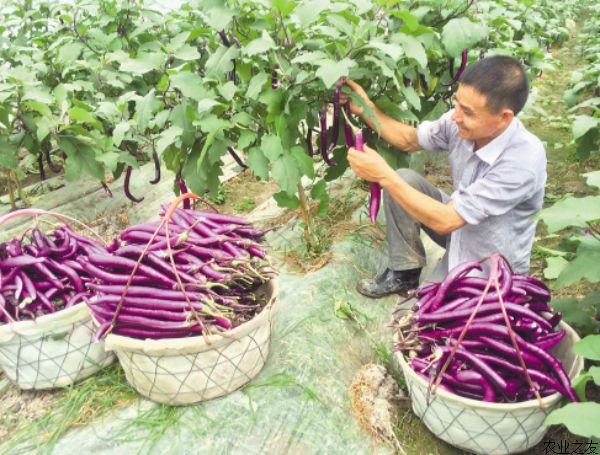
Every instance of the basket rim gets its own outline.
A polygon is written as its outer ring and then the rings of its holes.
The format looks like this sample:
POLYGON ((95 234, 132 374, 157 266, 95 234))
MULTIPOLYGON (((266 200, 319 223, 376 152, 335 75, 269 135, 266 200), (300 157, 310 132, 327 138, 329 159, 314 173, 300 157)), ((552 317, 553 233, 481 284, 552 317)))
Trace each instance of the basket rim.
POLYGON ((222 333, 205 336, 200 335, 189 337, 157 339, 139 339, 110 333, 105 339, 105 350, 137 352, 153 355, 179 355, 187 353, 196 353, 211 350, 228 344, 239 339, 270 320, 277 299, 279 288, 277 280, 274 278, 264 284, 271 287, 271 296, 269 301, 258 315, 231 330, 222 333))
MULTIPOLYGON (((539 403, 537 399, 530 400, 513 403, 502 403, 486 402, 460 396, 438 388, 432 398, 438 397, 443 400, 450 401, 474 408, 497 411, 512 411, 539 407, 539 403)), ((400 364, 405 375, 405 379, 409 380, 406 374, 410 375, 410 380, 425 388, 429 387, 427 381, 418 375, 405 359, 402 352, 397 351, 393 354, 400 364)), ((572 379, 580 374, 584 366, 583 358, 574 353, 574 361, 571 370, 568 374, 569 378, 572 379)), ((563 397, 558 391, 552 394, 542 398, 543 405, 547 407, 553 405, 563 397)), ((562 320, 559 325, 573 336, 573 343, 581 339, 572 327, 562 320)))
POLYGON ((0 343, 9 342, 14 336, 28 336, 37 335, 66 326, 87 318, 92 318, 85 302, 81 302, 69 308, 62 309, 39 317, 34 320, 30 320, 11 322, 0 325, 0 343))

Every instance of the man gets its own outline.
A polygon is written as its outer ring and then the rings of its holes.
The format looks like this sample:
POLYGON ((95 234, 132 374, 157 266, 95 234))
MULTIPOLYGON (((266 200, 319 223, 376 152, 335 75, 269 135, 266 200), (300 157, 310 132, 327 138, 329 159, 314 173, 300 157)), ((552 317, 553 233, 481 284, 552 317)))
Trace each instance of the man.
MULTIPOLYGON (((542 208, 546 175, 546 159, 544 147, 539 139, 528 131, 516 117, 526 103, 529 90, 527 77, 520 64, 507 56, 493 56, 473 63, 463 73, 455 98, 454 108, 436 121, 425 121, 415 128, 391 118, 377 108, 358 84, 349 80, 345 83, 370 106, 379 120, 381 138, 405 153, 422 150, 447 152, 455 191, 449 196, 436 188, 420 175, 408 169, 393 170, 377 152, 366 146, 364 153, 349 148, 348 161, 357 176, 381 186, 387 225, 388 262, 386 270, 374 279, 362 279, 357 286, 358 292, 373 298, 404 292, 418 285, 421 270, 425 263, 425 253, 420 237, 420 228, 424 229, 436 243, 446 248, 446 252, 434 275, 438 278, 460 262, 480 259, 496 252, 504 253, 516 273, 527 273, 536 224, 530 217, 542 208)), ((375 123, 364 115, 363 109, 345 96, 342 101, 348 102, 352 113, 361 117, 374 130, 375 123)))

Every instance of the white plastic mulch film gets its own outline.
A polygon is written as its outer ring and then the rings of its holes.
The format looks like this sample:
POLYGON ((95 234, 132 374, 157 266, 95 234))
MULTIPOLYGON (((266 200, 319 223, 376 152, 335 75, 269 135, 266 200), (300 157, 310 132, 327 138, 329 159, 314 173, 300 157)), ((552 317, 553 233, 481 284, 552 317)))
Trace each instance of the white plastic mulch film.
POLYGON ((153 401, 171 405, 183 405, 195 403, 225 395, 241 387, 255 377, 263 367, 268 355, 274 306, 277 296, 276 279, 272 281, 256 294, 265 301, 266 306, 257 316, 223 336, 197 337, 178 339, 150 340, 139 340, 111 334, 106 338, 106 348, 115 352, 126 375, 128 381, 139 393, 153 401))
POLYGON ((0 326, 0 366, 9 380, 22 389, 46 389, 64 387, 93 374, 114 360, 114 354, 105 352, 103 342, 93 342, 94 325, 86 305, 82 303, 65 310, 41 317, 34 321, 23 321, 0 326))
MULTIPOLYGON (((539 403, 536 399, 514 404, 490 403, 464 398, 442 390, 436 391, 435 395, 428 394, 428 382, 415 373, 399 352, 395 354, 402 368, 411 399, 413 411, 436 436, 454 446, 472 453, 487 455, 496 455, 525 452, 540 442, 548 429, 543 425, 546 415, 557 407, 561 399, 561 395, 556 393, 542 399, 544 410, 540 409, 539 403)), ((579 375, 583 367, 583 359, 573 353, 572 346, 579 338, 575 331, 566 324, 561 323, 567 334, 564 340, 553 350, 553 354, 562 362, 571 379, 579 375)))

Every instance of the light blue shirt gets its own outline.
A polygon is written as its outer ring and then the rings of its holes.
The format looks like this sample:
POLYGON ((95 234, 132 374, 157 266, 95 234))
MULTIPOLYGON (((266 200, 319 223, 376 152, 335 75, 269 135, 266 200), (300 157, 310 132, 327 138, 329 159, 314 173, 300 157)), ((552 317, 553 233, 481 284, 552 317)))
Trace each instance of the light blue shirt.
POLYGON ((514 118, 506 130, 488 144, 474 152, 474 142, 459 138, 457 124, 451 119, 452 109, 436 121, 425 121, 417 127, 417 137, 422 149, 432 152, 447 152, 452 174, 454 192, 449 196, 443 194, 444 202, 453 201, 455 210, 466 222, 465 226, 452 232, 441 267, 447 270, 464 261, 478 260, 497 252, 504 254, 516 273, 529 273, 530 257, 536 226, 531 217, 542 208, 546 178, 546 156, 543 144, 538 138, 526 130, 518 118, 514 118))

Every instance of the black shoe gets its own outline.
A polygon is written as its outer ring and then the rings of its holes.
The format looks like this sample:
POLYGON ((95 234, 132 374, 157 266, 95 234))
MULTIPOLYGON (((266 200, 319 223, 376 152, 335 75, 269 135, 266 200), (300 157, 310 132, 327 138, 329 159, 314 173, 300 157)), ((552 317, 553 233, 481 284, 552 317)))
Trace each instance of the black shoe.
POLYGON ((403 294, 410 290, 418 287, 421 268, 402 271, 395 271, 387 269, 380 275, 374 278, 362 279, 357 283, 357 291, 363 295, 372 298, 379 298, 395 294, 403 294))

